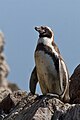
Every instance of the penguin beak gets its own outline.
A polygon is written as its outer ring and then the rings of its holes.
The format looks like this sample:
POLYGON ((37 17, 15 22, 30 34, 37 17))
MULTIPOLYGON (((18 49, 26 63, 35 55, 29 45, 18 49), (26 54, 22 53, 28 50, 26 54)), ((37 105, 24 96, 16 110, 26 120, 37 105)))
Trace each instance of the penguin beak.
POLYGON ((45 32, 41 27, 37 26, 36 25, 35 30, 38 31, 41 35, 41 33, 45 32))
POLYGON ((41 27, 36 26, 35 29, 36 31, 40 32, 41 31, 41 27))

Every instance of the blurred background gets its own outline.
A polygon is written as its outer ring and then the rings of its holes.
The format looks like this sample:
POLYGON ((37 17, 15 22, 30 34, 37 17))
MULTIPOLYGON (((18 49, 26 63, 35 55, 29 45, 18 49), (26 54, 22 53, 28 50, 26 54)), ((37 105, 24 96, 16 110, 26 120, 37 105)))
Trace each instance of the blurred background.
MULTIPOLYGON (((7 61, 10 67, 10 73, 8 77, 8 80, 11 82, 17 83, 20 88, 24 90, 29 91, 29 80, 31 72, 35 64, 34 61, 34 52, 38 38, 38 34, 34 29, 35 26, 40 25, 46 25, 52 28, 54 32, 55 37, 55 42, 58 46, 63 57, 68 67, 71 76, 71 73, 72 75, 74 69, 80 62, 80 14, 80 0, 54 0, 39 0, 41 1, 35 0, 0 0, 0 28, 3 32, 5 36, 6 45, 5 46, 5 51, 4 51, 7 58, 7 61)), ((40 93, 39 86, 37 88, 37 92, 40 93)))

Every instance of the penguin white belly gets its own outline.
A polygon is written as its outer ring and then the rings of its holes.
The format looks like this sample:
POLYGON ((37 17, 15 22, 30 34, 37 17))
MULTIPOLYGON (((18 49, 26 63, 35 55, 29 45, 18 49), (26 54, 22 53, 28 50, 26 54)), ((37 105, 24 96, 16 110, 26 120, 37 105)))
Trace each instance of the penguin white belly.
POLYGON ((36 51, 35 54, 35 61, 37 70, 37 74, 41 89, 41 90, 43 94, 50 93, 61 94, 62 92, 60 89, 60 84, 59 81, 60 83, 59 78, 59 74, 58 74, 54 64, 54 61, 52 59, 52 57, 51 57, 43 51, 36 51))

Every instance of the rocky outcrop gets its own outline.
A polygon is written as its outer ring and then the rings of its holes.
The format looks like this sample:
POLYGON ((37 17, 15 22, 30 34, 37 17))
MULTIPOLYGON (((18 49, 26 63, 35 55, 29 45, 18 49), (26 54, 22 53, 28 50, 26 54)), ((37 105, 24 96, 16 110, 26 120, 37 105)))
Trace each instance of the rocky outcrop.
POLYGON ((25 92, 19 91, 17 91, 10 94, 1 102, 0 107, 1 108, 0 111, 1 111, 0 114, 0 120, 79 120, 80 118, 80 112, 79 114, 80 109, 80 105, 78 104, 72 104, 72 105, 68 103, 65 103, 65 104, 58 99, 56 98, 54 98, 50 96, 41 96, 28 94, 25 92))
POLYGON ((71 77, 70 78, 71 82, 70 80, 70 93, 71 103, 80 103, 80 64, 79 64, 74 71, 71 77))
POLYGON ((7 77, 9 73, 9 67, 6 61, 6 59, 4 53, 4 47, 5 43, 4 36, 2 32, 0 32, 0 85, 1 87, 5 87, 6 88, 8 86, 7 77))
POLYGON ((13 92, 14 91, 19 89, 17 85, 9 82, 7 79, 7 77, 9 73, 10 69, 9 70, 9 66, 6 60, 6 58, 4 54, 4 52, 5 42, 4 35, 1 31, 0 34, 0 102, 6 97, 7 97, 8 94, 13 92))

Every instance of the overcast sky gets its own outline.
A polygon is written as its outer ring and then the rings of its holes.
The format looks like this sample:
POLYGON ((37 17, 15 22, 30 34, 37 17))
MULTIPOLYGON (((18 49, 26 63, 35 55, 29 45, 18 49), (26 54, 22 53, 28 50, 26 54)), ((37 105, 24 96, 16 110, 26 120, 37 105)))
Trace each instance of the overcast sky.
POLYGON ((0 28, 3 32, 5 36, 6 45, 5 47, 5 51, 4 51, 7 58, 7 61, 10 67, 10 71, 11 70, 9 75, 8 78, 9 81, 17 83, 20 88, 24 90, 29 91, 29 80, 31 72, 34 66, 34 52, 38 38, 38 34, 34 29, 35 26, 38 25, 46 25, 52 28, 54 32, 55 38, 55 42, 58 46, 63 57, 68 67, 71 76, 71 73, 72 75, 74 69, 80 62, 80 0, 0 0, 0 28))

